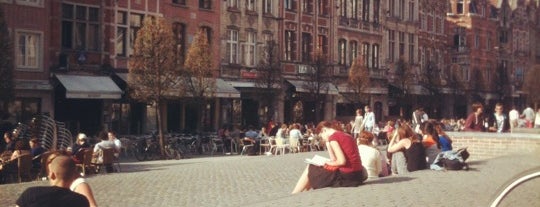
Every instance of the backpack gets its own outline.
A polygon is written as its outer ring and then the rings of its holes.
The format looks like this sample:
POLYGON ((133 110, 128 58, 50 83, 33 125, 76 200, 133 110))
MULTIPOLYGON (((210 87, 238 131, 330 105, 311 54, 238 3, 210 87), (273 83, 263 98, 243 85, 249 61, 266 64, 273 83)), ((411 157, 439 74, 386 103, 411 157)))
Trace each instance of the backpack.
POLYGON ((466 161, 470 155, 465 146, 465 148, 461 148, 455 151, 447 151, 439 153, 430 168, 436 170, 468 170, 469 168, 468 164, 464 162, 466 161))

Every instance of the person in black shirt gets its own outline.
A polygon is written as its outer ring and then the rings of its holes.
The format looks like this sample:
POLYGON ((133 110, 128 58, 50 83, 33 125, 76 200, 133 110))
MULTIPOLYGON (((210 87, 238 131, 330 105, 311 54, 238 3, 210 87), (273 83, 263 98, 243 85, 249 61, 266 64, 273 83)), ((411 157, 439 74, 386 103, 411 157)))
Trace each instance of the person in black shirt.
POLYGON ((77 170, 74 162, 69 156, 56 154, 52 154, 47 160, 48 176, 51 186, 40 186, 27 188, 16 201, 16 205, 20 207, 54 207, 58 206, 89 207, 89 200, 83 195, 73 192, 69 188, 72 183, 77 177, 77 170))

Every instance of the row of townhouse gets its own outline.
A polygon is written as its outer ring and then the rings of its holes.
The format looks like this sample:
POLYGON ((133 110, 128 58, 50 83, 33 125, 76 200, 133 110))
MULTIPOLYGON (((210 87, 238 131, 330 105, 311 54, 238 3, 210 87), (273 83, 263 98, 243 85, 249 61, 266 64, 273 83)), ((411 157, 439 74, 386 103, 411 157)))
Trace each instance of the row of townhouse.
MULTIPOLYGON (((299 121, 305 123, 325 119, 340 119, 345 121, 351 117, 356 107, 370 104, 379 120, 400 116, 408 117, 416 106, 424 106, 433 117, 464 117, 472 100, 488 104, 503 98, 510 104, 523 104, 526 96, 520 89, 524 76, 531 66, 540 63, 540 12, 538 1, 526 0, 300 0, 11 0, 0 0, 0 5, 13 42, 15 63, 14 74, 16 100, 7 107, 10 122, 26 121, 35 113, 46 113, 67 124, 73 132, 83 131, 92 134, 104 128, 113 129, 122 134, 147 132, 155 129, 155 112, 149 104, 130 101, 127 91, 128 61, 133 52, 133 44, 145 16, 163 16, 172 24, 179 60, 183 60, 196 33, 201 30, 206 33, 210 44, 217 83, 216 96, 205 108, 203 118, 206 130, 213 130, 225 123, 260 125, 270 120, 285 122, 299 121), (272 41, 277 43, 280 81, 273 89, 277 91, 274 98, 261 98, 261 64, 268 55, 268 46, 272 41), (358 57, 369 71, 370 85, 355 93, 347 83, 350 67, 358 57), (325 68, 324 79, 313 79, 313 73, 325 68), (502 70, 507 77, 506 82, 498 81, 502 70), (318 82, 316 92, 312 87, 314 81, 318 82)), ((187 131, 195 128, 196 106, 182 99, 170 99, 164 108, 164 119, 167 131, 187 131)))

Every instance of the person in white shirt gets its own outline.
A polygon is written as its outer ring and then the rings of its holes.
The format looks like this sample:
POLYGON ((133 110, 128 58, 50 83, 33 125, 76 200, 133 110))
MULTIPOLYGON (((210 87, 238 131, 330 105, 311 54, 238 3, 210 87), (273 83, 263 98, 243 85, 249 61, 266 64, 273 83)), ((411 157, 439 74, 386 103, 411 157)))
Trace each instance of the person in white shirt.
POLYGON ((371 132, 372 132, 375 126, 376 121, 375 120, 375 116, 371 109, 369 105, 366 105, 364 109, 365 110, 365 114, 363 122, 364 122, 364 127, 366 131, 371 132))
POLYGON ((357 140, 358 145, 358 149, 360 156, 362 165, 366 170, 368 174, 368 179, 377 178, 380 174, 384 172, 383 169, 384 164, 384 169, 388 173, 386 163, 382 163, 381 152, 371 144, 375 136, 371 133, 366 131, 362 131, 359 136, 357 140))
POLYGON ((356 115, 354 121, 352 125, 351 133, 353 134, 353 138, 357 139, 358 138, 358 134, 362 131, 363 123, 362 109, 357 109, 356 111, 356 115))
POLYGON ((515 106, 512 106, 512 110, 509 113, 510 129, 512 133, 514 129, 515 128, 518 126, 519 112, 517 111, 515 106))
POLYGON ((122 145, 120 140, 116 137, 116 133, 112 130, 108 132, 108 139, 114 143, 115 153, 114 151, 114 155, 117 159, 119 156, 119 152, 120 154, 122 145))
POLYGON ((533 109, 529 106, 523 111, 521 117, 525 118, 526 123, 529 128, 533 126, 534 125, 532 125, 535 114, 533 109))

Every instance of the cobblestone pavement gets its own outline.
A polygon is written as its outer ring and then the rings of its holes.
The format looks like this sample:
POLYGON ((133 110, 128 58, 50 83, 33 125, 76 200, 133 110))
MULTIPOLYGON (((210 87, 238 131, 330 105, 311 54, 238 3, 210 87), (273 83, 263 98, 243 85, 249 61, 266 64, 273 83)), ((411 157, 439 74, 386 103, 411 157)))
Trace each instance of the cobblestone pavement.
MULTIPOLYGON (((352 188, 328 188, 311 191, 295 195, 289 195, 305 166, 303 160, 316 154, 327 156, 326 152, 312 152, 308 153, 290 154, 274 156, 224 156, 161 161, 135 162, 122 163, 122 172, 89 176, 88 181, 92 187, 99 206, 272 206, 487 206, 501 186, 514 177, 524 171, 539 166, 540 154, 511 155, 487 160, 474 160, 474 154, 471 158, 469 171, 433 171, 427 170, 415 172, 406 175, 394 176, 367 181, 364 185, 352 188)), ((503 206, 540 206, 540 179, 534 179, 519 187, 504 200, 503 206)), ((27 182, 29 183, 0 185, 0 206, 11 206, 23 190, 30 186, 49 185, 44 181, 27 182)))

